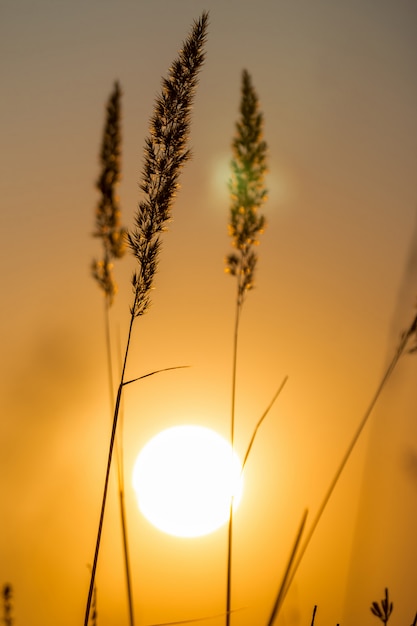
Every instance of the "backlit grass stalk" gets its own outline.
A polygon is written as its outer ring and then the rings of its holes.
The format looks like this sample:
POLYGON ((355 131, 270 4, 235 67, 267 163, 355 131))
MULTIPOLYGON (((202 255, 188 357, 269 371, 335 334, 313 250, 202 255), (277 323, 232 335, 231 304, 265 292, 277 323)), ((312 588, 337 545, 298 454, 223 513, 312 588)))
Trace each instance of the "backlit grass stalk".
POLYGON ((304 530, 308 512, 309 511, 305 510, 297 533, 296 538, 285 569, 282 581, 277 594, 271 614, 267 623, 267 626, 272 626, 277 616, 285 596, 285 591, 288 578, 290 574, 291 570, 301 539, 304 530))
MULTIPOLYGON (((264 186, 264 179, 266 171, 266 160, 267 144, 262 140, 263 128, 263 116, 259 108, 258 98, 248 71, 244 70, 242 74, 240 111, 240 118, 236 125, 236 135, 232 144, 233 158, 231 163, 232 175, 229 185, 231 199, 230 216, 228 228, 235 251, 226 257, 226 271, 237 278, 237 287, 235 317, 233 340, 231 412, 230 438, 232 449, 234 447, 237 357, 240 318, 246 293, 253 288, 257 256, 253 248, 258 242, 258 238, 265 228, 265 219, 258 211, 266 199, 266 190, 264 186)), ((228 530, 226 605, 226 626, 230 625, 231 601, 231 580, 233 517, 233 498, 230 507, 228 530)))
MULTIPOLYGON (((121 89, 116 80, 106 108, 106 120, 104 129, 100 159, 102 168, 100 176, 97 182, 97 187, 101 193, 100 200, 96 210, 96 229, 93 235, 101 239, 103 247, 103 257, 101 261, 92 260, 92 274, 105 296, 104 305, 106 356, 107 363, 110 410, 114 408, 114 394, 113 371, 110 330, 110 309, 117 291, 117 286, 113 274, 113 260, 122 257, 126 251, 125 240, 126 231, 120 224, 120 210, 117 189, 121 176, 120 162, 121 150, 121 131, 120 127, 121 107, 121 89)), ((116 445, 116 459, 119 505, 121 524, 124 560, 130 626, 134 626, 134 619, 131 577, 124 492, 123 457, 123 448, 121 437, 116 445)))
POLYGON ((272 399, 267 407, 256 425, 249 443, 242 463, 242 473, 243 471, 248 459, 258 431, 261 425, 269 413, 272 408, 285 385, 288 379, 288 376, 285 376, 283 380, 274 395, 272 399))
POLYGON ((319 522, 324 512, 346 464, 380 396, 397 365, 399 360, 404 353, 409 352, 416 352, 417 340, 417 314, 408 328, 402 335, 398 347, 381 380, 353 436, 332 480, 301 548, 293 567, 285 589, 284 598, 288 591, 308 546, 319 522), (414 345, 410 346, 410 341, 414 341, 414 345))
POLYGON ((150 303, 150 292, 152 288, 156 271, 161 244, 160 237, 171 217, 171 209, 179 183, 179 175, 182 168, 191 156, 188 144, 192 105, 198 81, 198 75, 204 61, 204 51, 208 22, 208 15, 205 11, 194 24, 191 32, 169 71, 168 77, 162 81, 162 92, 156 100, 154 111, 150 123, 150 134, 145 143, 145 153, 141 187, 145 197, 139 204, 136 212, 134 230, 128 234, 129 245, 140 266, 133 276, 132 283, 134 296, 128 333, 114 411, 102 500, 91 577, 84 622, 84 626, 88 626, 88 621, 92 598, 107 496, 109 477, 125 375, 134 321, 148 310, 150 303))

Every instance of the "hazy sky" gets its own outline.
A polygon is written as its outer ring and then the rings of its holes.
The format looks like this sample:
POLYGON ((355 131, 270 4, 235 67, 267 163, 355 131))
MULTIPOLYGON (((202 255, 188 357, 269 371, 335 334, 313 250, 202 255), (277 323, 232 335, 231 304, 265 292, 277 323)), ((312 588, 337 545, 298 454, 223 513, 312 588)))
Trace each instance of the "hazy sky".
MULTIPOLYGON (((228 434, 235 285, 223 272, 224 255, 229 251, 227 178, 231 142, 238 113, 241 69, 250 71, 265 115, 265 137, 269 147, 269 200, 264 210, 269 224, 260 244, 256 289, 249 295, 242 318, 237 403, 237 447, 243 453, 255 424, 284 376, 290 376, 285 391, 262 429, 247 467, 246 488, 236 521, 233 605, 241 610, 233 618, 233 626, 265 624, 304 508, 309 507, 311 520, 376 385, 400 331, 394 324, 411 319, 417 290, 404 279, 416 222, 417 192, 417 6, 414 0, 144 0, 37 0, 2 0, 0 5, 1 127, 1 223, 2 247, 0 486, 0 582, 14 585, 15 625, 70 626, 83 620, 103 481, 109 426, 102 295, 88 273, 91 259, 101 251, 92 236, 98 194, 95 189, 105 103, 116 78, 123 88, 123 179, 120 191, 124 224, 131 226, 138 199, 143 146, 156 93, 194 19, 206 8, 210 11, 207 57, 198 88, 192 124, 193 159, 184 172, 170 230, 166 233, 151 311, 137 323, 127 373, 133 377, 161 367, 188 365, 192 367, 149 379, 126 392, 124 430, 128 518, 137 617, 140 625, 218 614, 224 610, 226 530, 202 539, 180 540, 161 534, 139 516, 129 480, 136 454, 149 438, 168 425, 197 422, 228 434)), ((280 623, 308 624, 314 604, 320 605, 316 624, 376 624, 368 606, 397 581, 364 579, 359 582, 365 599, 353 617, 345 608, 354 602, 351 579, 357 546, 355 532, 363 470, 377 454, 367 455, 368 445, 386 450, 390 430, 369 427, 351 459, 288 596, 280 623)), ((112 486, 97 577, 100 626, 127 624, 116 487, 112 486)), ((115 347, 125 340, 131 300, 130 278, 135 263, 128 257, 116 269, 120 290, 112 314, 115 347)), ((397 590, 396 623, 411 623, 417 608, 409 588, 397 590)), ((417 554, 415 534, 404 528, 390 506, 388 532, 402 535, 417 554)), ((410 447, 411 468, 417 435, 408 419, 398 420, 410 447)), ((416 518, 416 483, 408 493, 408 525, 416 518)), ((378 571, 391 565, 371 552, 378 571)), ((404 377, 408 396, 416 378, 404 377)))

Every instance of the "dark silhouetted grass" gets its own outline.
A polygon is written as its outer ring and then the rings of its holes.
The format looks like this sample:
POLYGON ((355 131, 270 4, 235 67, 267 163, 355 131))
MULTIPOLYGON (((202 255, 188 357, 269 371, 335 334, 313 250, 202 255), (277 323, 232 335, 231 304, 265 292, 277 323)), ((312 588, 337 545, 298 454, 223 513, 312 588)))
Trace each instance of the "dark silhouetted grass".
POLYGON ((309 530, 295 562, 285 590, 284 597, 289 589, 307 548, 337 484, 349 458, 375 406, 399 361, 404 354, 414 352, 415 346, 410 347, 411 342, 416 342, 417 338, 417 314, 416 314, 409 327, 402 335, 396 351, 385 372, 351 440, 331 482, 309 530))
MULTIPOLYGON (((265 179, 267 146, 263 138, 263 115, 260 109, 257 94, 253 86, 251 77, 247 70, 243 70, 241 88, 240 117, 236 125, 236 134, 232 144, 233 158, 231 162, 232 176, 229 185, 231 200, 228 229, 235 251, 226 257, 226 271, 236 278, 237 287, 233 344, 230 437, 231 445, 234 449, 237 359, 239 325, 243 304, 248 291, 253 289, 257 256, 254 249, 260 235, 265 227, 265 218, 258 212, 266 199, 265 179)), ((228 527, 227 554, 226 610, 226 626, 230 625, 231 601, 232 562, 233 512, 233 499, 232 497, 228 527)))
MULTIPOLYGON (((109 391, 110 411, 113 411, 114 401, 113 363, 111 346, 110 325, 110 309, 117 291, 117 286, 113 273, 113 260, 122 258, 126 250, 125 239, 126 230, 121 225, 120 220, 121 214, 118 195, 118 187, 121 176, 120 160, 121 156, 121 91, 119 83, 116 81, 106 107, 106 118, 100 155, 101 167, 101 173, 96 186, 100 192, 100 199, 96 211, 96 229, 93 235, 102 241, 103 255, 101 261, 93 260, 92 265, 92 274, 104 294, 105 336, 109 391)), ((131 575, 127 529, 123 464, 123 450, 122 437, 118 437, 116 443, 116 465, 125 572, 130 626, 134 626, 134 618, 131 575)))
POLYGON ((162 93, 157 97, 150 125, 150 134, 145 143, 145 155, 141 186, 145 198, 139 203, 135 218, 134 230, 128 234, 129 245, 138 262, 138 268, 135 272, 132 281, 134 295, 129 327, 119 384, 115 403, 102 500, 91 577, 83 626, 88 626, 106 504, 109 477, 123 388, 126 383, 125 374, 134 321, 148 310, 150 302, 150 293, 156 272, 161 245, 160 237, 171 217, 171 210, 175 195, 179 185, 179 173, 190 157, 188 142, 191 117, 191 110, 198 81, 198 75, 204 61, 204 52, 208 23, 208 15, 205 11, 194 24, 190 34, 162 83, 162 93))
POLYGON ((393 610, 393 602, 389 602, 389 593, 388 588, 385 588, 385 596, 379 603, 375 601, 372 604, 370 608, 372 614, 379 618, 385 626, 388 622, 393 610))

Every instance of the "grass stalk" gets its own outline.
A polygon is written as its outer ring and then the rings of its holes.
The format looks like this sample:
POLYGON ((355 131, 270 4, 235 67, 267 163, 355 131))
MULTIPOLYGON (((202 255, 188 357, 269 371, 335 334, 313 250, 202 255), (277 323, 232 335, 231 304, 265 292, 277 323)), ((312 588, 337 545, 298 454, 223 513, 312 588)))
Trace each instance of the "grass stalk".
MULTIPOLYGON (((122 430, 119 437, 116 431, 116 466, 118 490, 119 509, 122 535, 123 555, 125 573, 129 618, 129 626, 134 626, 135 621, 134 617, 131 570, 130 564, 128 538, 125 501, 125 486, 123 466, 123 449, 122 430)), ((111 345, 110 338, 110 333, 109 314, 110 308, 108 304, 108 300, 106 297, 106 339, 110 397, 110 406, 114 406, 115 402, 114 400, 111 345)))
MULTIPOLYGON (((124 565, 129 619, 130 626, 134 626, 135 622, 134 615, 132 580, 130 561, 125 499, 124 461, 123 446, 123 429, 119 428, 120 432, 115 434, 117 484, 118 490, 119 511, 122 536, 123 556, 124 565)), ((115 406, 114 391, 111 344, 110 337, 110 307, 108 299, 106 297, 106 317, 107 321, 106 326, 106 337, 110 400, 110 407, 115 406)), ((123 417, 123 406, 120 415, 121 420, 123 417)))
POLYGON ((267 626, 272 626, 277 616, 283 602, 285 596, 287 583, 291 570, 301 539, 305 527, 308 511, 305 510, 300 524, 286 568, 275 601, 267 626))
POLYGON ((141 187, 145 198, 139 203, 135 217, 135 227, 128 235, 129 245, 139 264, 139 270, 133 274, 132 283, 134 296, 119 383, 115 402, 100 513, 84 621, 84 626, 88 626, 107 498, 109 478, 128 357, 132 336, 134 321, 146 312, 150 304, 150 294, 157 268, 157 264, 161 245, 160 236, 171 216, 171 209, 176 191, 179 186, 179 172, 191 156, 188 144, 191 110, 198 81, 198 75, 204 61, 204 48, 208 23, 208 15, 205 11, 197 22, 196 21, 177 58, 172 65, 167 78, 162 80, 162 94, 157 98, 151 122, 150 135, 145 141, 145 156, 141 187))
MULTIPOLYGON (((233 345, 232 368, 232 382, 231 405, 230 439, 232 450, 234 450, 235 407, 236 391, 237 354, 239 329, 239 323, 242 303, 237 297, 235 319, 233 345)), ((226 604, 226 625, 229 626, 230 622, 231 606, 232 555, 233 521, 233 507, 234 501, 231 497, 228 525, 227 550, 227 571, 226 604)), ((238 294, 240 290, 239 280, 240 275, 238 277, 238 294)))
POLYGON ((317 610, 317 605, 315 605, 313 609, 312 619, 311 624, 311 626, 314 626, 315 618, 317 610))
MULTIPOLYGON (((149 625, 152 626, 177 626, 185 624, 190 624, 199 622, 210 621, 217 618, 223 617, 225 615, 223 613, 219 614, 213 615, 208 616, 183 620, 171 622, 166 622, 149 625)), ((232 612, 237 612, 243 609, 236 609, 232 612)))
POLYGON ((265 418, 266 418, 269 412, 272 408, 274 404, 284 387, 288 379, 288 376, 285 376, 283 380, 274 395, 271 401, 265 410, 254 429, 253 433, 246 452, 242 464, 242 472, 247 461, 253 445, 255 439, 258 431, 265 418))
MULTIPOLYGON (((235 252, 226 257, 226 271, 237 278, 237 291, 233 339, 232 366, 231 413, 230 422, 230 442, 234 451, 236 395, 237 362, 239 327, 242 309, 246 294, 254 285, 254 276, 257 258, 253 248, 265 226, 264 215, 259 215, 258 210, 266 199, 266 190, 264 186, 264 177, 266 170, 266 143, 262 140, 263 124, 263 116, 259 109, 258 97, 253 87, 251 77, 246 69, 242 71, 240 118, 236 125, 236 135, 232 143, 233 157, 231 164, 232 170, 232 178, 229 183, 229 190, 231 197, 230 217, 228 227, 235 252)), ((226 626, 230 626, 231 610, 232 575, 233 504, 233 497, 231 497, 227 539, 226 598, 226 626)))
MULTIPOLYGON (((362 418, 350 442, 331 482, 305 539, 288 580, 284 594, 284 598, 288 591, 314 533, 341 475, 362 432, 381 394, 397 365, 400 358, 405 352, 410 340, 417 335, 417 314, 407 330, 402 335, 398 346, 362 418)), ((413 347, 410 351, 414 351, 413 347)))
MULTIPOLYGON (((101 198, 96 211, 96 230, 94 235, 102 240, 103 248, 103 259, 99 262, 93 260, 92 269, 93 276, 104 293, 105 340, 109 396, 110 416, 115 403, 114 395, 113 364, 111 345, 110 320, 110 309, 117 291, 117 285, 113 276, 113 260, 123 257, 126 248, 124 242, 126 230, 120 226, 120 212, 117 189, 121 176, 120 172, 121 136, 120 127, 121 95, 120 84, 116 82, 108 101, 106 121, 103 136, 101 155, 102 172, 97 183, 97 187, 101 193, 101 198)), ((116 459, 119 505, 121 524, 123 552, 130 626, 134 626, 134 619, 131 576, 129 557, 124 490, 123 457, 123 440, 120 436, 116 450, 116 459)))

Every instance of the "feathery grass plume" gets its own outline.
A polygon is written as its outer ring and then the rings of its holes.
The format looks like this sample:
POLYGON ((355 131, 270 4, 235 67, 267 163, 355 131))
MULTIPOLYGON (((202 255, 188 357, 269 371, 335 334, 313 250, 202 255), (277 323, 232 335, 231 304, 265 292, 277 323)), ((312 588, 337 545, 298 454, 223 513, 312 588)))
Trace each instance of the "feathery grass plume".
POLYGON ((7 583, 3 585, 2 593, 3 605, 3 621, 6 626, 13 626, 12 611, 12 586, 7 583))
POLYGON ((143 169, 143 179, 140 186, 146 197, 139 204, 135 219, 135 229, 127 236, 132 251, 139 263, 139 271, 134 273, 132 281, 135 296, 132 312, 135 317, 143 315, 150 305, 150 292, 157 267, 158 255, 161 244, 160 236, 171 217, 171 207, 179 185, 178 180, 181 169, 191 156, 190 151, 187 145, 193 99, 198 80, 198 72, 204 60, 203 44, 205 43, 208 14, 204 12, 201 19, 195 23, 192 35, 186 42, 170 69, 168 78, 163 80, 161 95, 157 98, 154 111, 150 124, 150 135, 145 142, 145 161, 143 169))
POLYGON ((389 601, 389 595, 388 588, 385 588, 385 595, 384 599, 382 599, 380 604, 377 602, 373 602, 370 608, 372 614, 379 618, 383 622, 384 626, 386 626, 391 615, 393 610, 393 603, 389 601))
POLYGON ((139 269, 134 275, 132 281, 134 297, 119 384, 115 404, 99 522, 91 577, 84 622, 84 626, 88 626, 88 623, 100 546, 111 464, 123 389, 125 383, 125 374, 134 321, 146 312, 150 303, 150 292, 155 274, 161 244, 160 236, 171 216, 171 208, 176 191, 179 185, 179 174, 182 167, 190 157, 190 152, 187 146, 191 116, 191 111, 200 70, 204 61, 204 48, 208 24, 208 12, 203 12, 200 18, 194 22, 191 33, 184 43, 178 57, 170 68, 168 78, 163 80, 161 96, 157 98, 154 113, 151 119, 151 132, 145 143, 145 162, 142 182, 140 186, 145 195, 145 199, 139 203, 135 220, 135 228, 128 236, 129 244, 139 264, 139 269))
POLYGON ((112 260, 122 257, 125 251, 125 237, 126 231, 120 224, 120 210, 117 189, 121 177, 120 164, 121 149, 120 112, 121 89, 117 80, 108 101, 106 120, 103 137, 100 158, 102 170, 96 185, 101 195, 96 211, 96 228, 94 235, 102 240, 103 246, 103 259, 99 261, 93 260, 91 267, 93 276, 103 291, 110 305, 117 290, 117 286, 112 275, 112 260))
MULTIPOLYGON (((264 180, 267 168, 266 163, 267 143, 262 139, 263 131, 263 115, 260 111, 258 97, 252 83, 251 77, 247 70, 243 70, 242 75, 240 113, 240 118, 236 125, 236 135, 232 144, 233 158, 231 162, 232 176, 229 185, 231 201, 228 230, 232 240, 232 244, 236 251, 226 257, 226 271, 237 278, 237 289, 232 368, 231 431, 231 446, 234 447, 235 407, 237 359, 237 350, 240 314, 246 293, 254 287, 254 277, 257 259, 254 247, 258 242, 258 238, 265 228, 265 218, 258 211, 266 199, 267 192, 264 186, 264 180)), ((232 549, 233 500, 230 507, 228 531, 227 581, 226 596, 226 626, 230 625, 231 603, 231 571, 232 549)))
POLYGON ((238 304, 242 305, 246 292, 254 287, 254 276, 257 258, 253 247, 259 243, 258 238, 265 228, 265 218, 257 212, 266 200, 267 192, 264 186, 264 180, 267 169, 266 161, 267 145, 263 138, 263 115, 260 111, 258 97, 254 89, 250 74, 244 69, 242 77, 240 112, 241 116, 236 125, 236 135, 232 143, 233 157, 231 163, 232 177, 229 183, 229 189, 232 201, 230 210, 229 233, 232 239, 232 244, 236 251, 226 257, 226 271, 237 278, 238 286, 238 304))
MULTIPOLYGON (((126 248, 124 243, 126 231, 120 224, 121 213, 117 191, 121 176, 120 162, 121 158, 121 90, 118 81, 116 81, 106 107, 106 118, 100 156, 102 170, 96 185, 101 195, 96 211, 96 229, 93 235, 101 239, 103 248, 103 258, 99 261, 93 260, 91 269, 93 277, 105 294, 105 331, 110 409, 113 412, 114 402, 113 368, 110 332, 110 309, 117 291, 117 286, 113 276, 113 259, 119 259, 124 255, 126 248)), ((119 501, 128 605, 130 626, 134 626, 134 620, 131 577, 129 560, 126 515, 124 493, 123 456, 122 442, 120 438, 116 450, 117 473, 119 501)))

